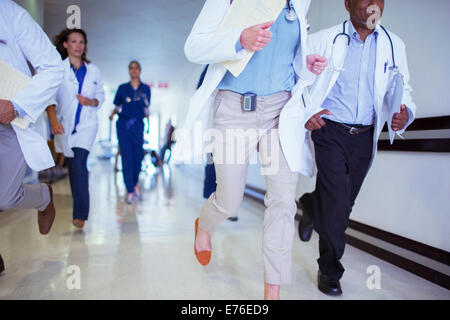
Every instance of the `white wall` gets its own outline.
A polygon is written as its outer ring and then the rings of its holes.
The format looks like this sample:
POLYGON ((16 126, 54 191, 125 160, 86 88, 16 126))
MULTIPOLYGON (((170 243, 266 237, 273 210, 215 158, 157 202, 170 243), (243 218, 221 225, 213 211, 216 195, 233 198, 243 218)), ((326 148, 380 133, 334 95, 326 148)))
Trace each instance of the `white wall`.
POLYGON ((15 2, 27 10, 41 27, 43 27, 44 23, 44 0, 15 0, 15 2))
MULTIPOLYGON (((391 152, 379 152, 375 163, 364 184, 353 211, 352 219, 450 252, 450 154, 391 152)), ((418 107, 417 116, 424 117, 450 115, 449 94, 450 66, 448 55, 450 44, 448 40, 450 1, 446 0, 425 1, 421 0, 386 0, 382 24, 403 39, 407 47, 412 86, 415 90, 413 96, 418 107)), ((344 6, 344 0, 313 0, 308 17, 312 32, 343 22, 348 16, 344 6)), ((314 189, 315 179, 300 177, 298 192, 299 196, 314 189)), ((265 189, 264 178, 258 174, 258 168, 252 167, 249 174, 249 183, 265 189)))

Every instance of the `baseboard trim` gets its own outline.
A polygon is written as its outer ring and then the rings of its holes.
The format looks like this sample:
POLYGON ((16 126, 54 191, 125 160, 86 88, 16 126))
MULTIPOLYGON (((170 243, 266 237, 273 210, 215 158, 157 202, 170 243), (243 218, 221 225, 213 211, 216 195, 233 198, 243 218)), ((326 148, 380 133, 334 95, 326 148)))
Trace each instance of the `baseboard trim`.
POLYGON ((354 237, 347 234, 346 239, 346 243, 374 256, 396 266, 416 275, 438 285, 450 290, 450 277, 440 272, 420 264, 396 254, 384 249, 383 249, 354 237))
POLYGON ((434 260, 447 265, 450 265, 450 253, 446 251, 409 239, 386 231, 369 226, 353 220, 350 220, 349 227, 353 229, 371 236, 392 244, 396 246, 410 251, 434 260))
MULTIPOLYGON (((389 251, 381 248, 350 235, 346 235, 346 242, 350 245, 374 256, 405 270, 436 284, 450 290, 450 277, 447 275, 389 251)), ((446 251, 429 246, 376 228, 351 220, 349 226, 350 228, 392 244, 402 248, 448 265, 450 261, 450 254, 446 251)), ((264 205, 264 200, 265 190, 250 185, 246 185, 245 195, 250 198, 259 202, 264 205)), ((296 220, 300 220, 301 214, 297 213, 296 220)))

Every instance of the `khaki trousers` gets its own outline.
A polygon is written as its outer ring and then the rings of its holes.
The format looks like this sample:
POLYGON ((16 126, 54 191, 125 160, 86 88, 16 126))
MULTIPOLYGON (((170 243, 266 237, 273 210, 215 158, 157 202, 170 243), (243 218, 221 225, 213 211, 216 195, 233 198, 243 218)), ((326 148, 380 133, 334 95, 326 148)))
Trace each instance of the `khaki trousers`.
MULTIPOLYGON (((23 184, 27 169, 27 166, 16 135, 13 129, 10 125, 7 126, 0 124, 0 211, 4 211, 12 209, 20 209, 18 208, 30 209, 34 208, 41 211, 45 210, 50 202, 50 194, 48 186, 44 184, 23 184)), ((39 149, 35 151, 39 154, 39 149)))
POLYGON ((277 285, 291 283, 292 248, 293 238, 295 233, 294 220, 297 209, 296 202, 296 188, 299 174, 291 172, 281 148, 278 133, 279 118, 281 111, 291 96, 290 92, 282 92, 269 96, 257 98, 256 112, 243 112, 241 107, 242 95, 229 91, 219 91, 214 104, 214 118, 215 142, 213 151, 217 183, 217 189, 206 202, 202 210, 198 226, 205 231, 212 232, 219 223, 229 217, 236 216, 239 207, 243 199, 249 163, 253 153, 258 149, 266 181, 265 209, 263 233, 263 251, 265 283, 277 285))

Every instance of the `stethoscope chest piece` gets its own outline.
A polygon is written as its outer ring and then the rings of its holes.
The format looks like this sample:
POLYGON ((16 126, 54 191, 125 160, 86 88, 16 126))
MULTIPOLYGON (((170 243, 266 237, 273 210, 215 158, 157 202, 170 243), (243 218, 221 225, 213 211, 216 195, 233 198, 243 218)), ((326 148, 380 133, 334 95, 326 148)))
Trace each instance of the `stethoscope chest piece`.
POLYGON ((295 21, 297 20, 297 16, 295 12, 293 10, 289 10, 286 14, 286 20, 290 21, 291 22, 295 21))
POLYGON ((285 17, 287 21, 292 22, 297 20, 297 15, 293 9, 291 5, 290 1, 288 1, 288 11, 285 16, 285 17))

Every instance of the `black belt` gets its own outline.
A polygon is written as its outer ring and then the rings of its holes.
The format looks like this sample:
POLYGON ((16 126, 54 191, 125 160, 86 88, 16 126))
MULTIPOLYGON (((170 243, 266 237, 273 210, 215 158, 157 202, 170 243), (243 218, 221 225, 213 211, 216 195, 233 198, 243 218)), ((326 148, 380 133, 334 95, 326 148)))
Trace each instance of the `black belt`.
POLYGON ((343 128, 347 130, 350 135, 361 134, 369 131, 373 129, 374 127, 374 125, 367 126, 359 125, 350 125, 338 122, 337 122, 327 119, 324 118, 323 120, 325 121, 343 128))

